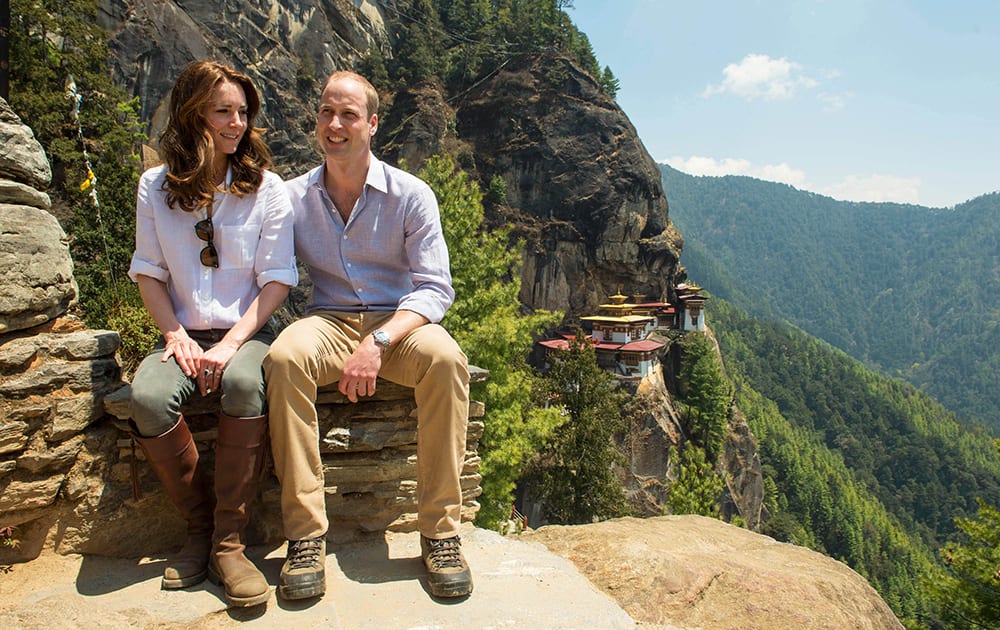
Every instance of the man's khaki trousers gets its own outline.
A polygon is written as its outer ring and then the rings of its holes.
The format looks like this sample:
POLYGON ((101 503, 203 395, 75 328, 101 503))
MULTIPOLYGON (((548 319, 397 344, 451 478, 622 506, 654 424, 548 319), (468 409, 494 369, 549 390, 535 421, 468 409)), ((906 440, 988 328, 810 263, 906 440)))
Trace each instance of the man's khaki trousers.
MULTIPOLYGON (((325 507, 324 478, 319 445, 320 436, 315 402, 318 388, 339 381, 343 364, 363 338, 393 316, 391 312, 362 312, 316 311, 285 328, 273 343, 264 362, 267 384, 270 433, 275 468, 281 487, 281 503, 285 537, 290 540, 312 539, 326 534, 329 524, 325 507)), ((379 377, 414 389, 418 415, 417 462, 418 530, 426 537, 437 539, 458 535, 460 524, 461 497, 460 474, 464 464, 469 407, 467 358, 452 337, 440 325, 430 324, 419 327, 402 340, 395 341, 383 355, 379 377)))

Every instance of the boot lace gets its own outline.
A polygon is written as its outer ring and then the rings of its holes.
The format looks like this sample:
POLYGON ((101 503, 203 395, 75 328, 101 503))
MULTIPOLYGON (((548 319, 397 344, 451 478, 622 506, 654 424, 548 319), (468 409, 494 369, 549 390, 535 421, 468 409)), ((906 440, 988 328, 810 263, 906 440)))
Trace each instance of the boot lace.
POLYGON ((320 538, 290 541, 287 558, 290 570, 307 568, 311 568, 319 565, 320 555, 323 546, 320 538))
POLYGON ((428 559, 437 569, 462 568, 462 563, 460 538, 456 536, 449 538, 437 540, 433 539, 427 539, 429 547, 428 559))

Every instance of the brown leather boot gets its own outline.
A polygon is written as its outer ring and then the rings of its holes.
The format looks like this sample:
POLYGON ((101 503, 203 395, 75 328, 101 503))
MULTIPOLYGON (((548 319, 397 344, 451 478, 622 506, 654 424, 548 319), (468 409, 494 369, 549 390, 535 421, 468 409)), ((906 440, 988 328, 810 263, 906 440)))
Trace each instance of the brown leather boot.
POLYGON ((266 449, 267 416, 236 418, 220 413, 216 446, 215 481, 216 501, 214 542, 209 565, 209 577, 217 584, 224 584, 226 602, 232 606, 245 607, 266 603, 270 595, 270 589, 263 575, 245 555, 244 533, 248 521, 247 506, 255 495, 263 466, 266 449))
POLYGON ((133 433, 134 440, 142 448, 149 464, 160 480, 167 495, 188 524, 187 539, 182 549, 168 560, 161 585, 162 589, 178 589, 201 583, 206 577, 213 527, 213 503, 203 474, 198 465, 198 452, 185 420, 182 416, 173 428, 158 436, 147 438, 133 433))

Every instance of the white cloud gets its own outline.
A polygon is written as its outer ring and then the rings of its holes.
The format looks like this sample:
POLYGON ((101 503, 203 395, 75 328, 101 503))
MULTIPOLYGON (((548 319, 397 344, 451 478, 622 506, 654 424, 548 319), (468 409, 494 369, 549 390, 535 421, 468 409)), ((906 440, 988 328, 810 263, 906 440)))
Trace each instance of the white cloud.
POLYGON ((842 110, 846 106, 847 96, 842 94, 834 94, 822 92, 817 95, 817 99, 824 104, 824 109, 827 111, 837 111, 842 110))
POLYGON ((784 183, 800 188, 806 185, 806 177, 804 172, 793 168, 786 163, 760 165, 754 165, 746 159, 726 158, 719 160, 710 157, 694 156, 687 158, 676 156, 664 161, 674 168, 683 172, 694 175, 722 176, 727 175, 743 175, 765 180, 784 183))
POLYGON ((887 175, 872 174, 864 176, 850 175, 840 182, 816 191, 838 199, 854 201, 891 202, 918 204, 921 180, 915 176, 910 178, 887 175))
POLYGON ((785 58, 774 59, 764 54, 748 54, 740 62, 727 65, 723 70, 724 78, 720 84, 708 86, 703 93, 704 98, 718 94, 731 93, 749 100, 760 98, 766 100, 780 100, 793 98, 800 89, 810 89, 817 86, 818 82, 802 73, 802 66, 785 58))
POLYGON ((824 187, 819 187, 810 183, 804 171, 794 168, 787 163, 756 165, 745 159, 729 158, 718 159, 701 156, 684 157, 675 156, 662 161, 678 170, 692 175, 707 176, 741 175, 774 182, 785 183, 801 190, 807 190, 845 201, 872 202, 891 202, 919 204, 920 178, 875 174, 862 176, 850 175, 838 182, 824 187))

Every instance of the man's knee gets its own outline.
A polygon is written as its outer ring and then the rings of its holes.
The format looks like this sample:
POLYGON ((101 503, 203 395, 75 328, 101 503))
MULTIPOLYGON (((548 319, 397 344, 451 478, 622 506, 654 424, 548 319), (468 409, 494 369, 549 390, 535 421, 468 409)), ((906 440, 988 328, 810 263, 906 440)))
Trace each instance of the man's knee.
POLYGON ((450 343, 445 343, 435 344, 434 358, 431 367, 436 366, 440 369, 458 373, 462 377, 465 382, 468 382, 468 360, 466 355, 450 335, 446 336, 450 343))
POLYGON ((294 324, 284 330, 271 344, 263 361, 264 374, 270 377, 271 372, 287 369, 288 366, 302 363, 304 359, 308 354, 308 348, 304 341, 304 335, 295 335, 293 328, 294 324))

